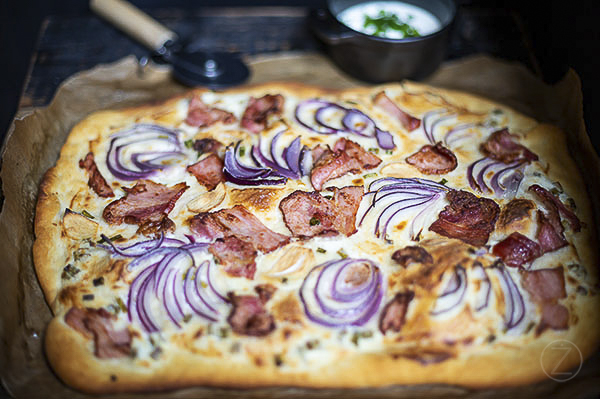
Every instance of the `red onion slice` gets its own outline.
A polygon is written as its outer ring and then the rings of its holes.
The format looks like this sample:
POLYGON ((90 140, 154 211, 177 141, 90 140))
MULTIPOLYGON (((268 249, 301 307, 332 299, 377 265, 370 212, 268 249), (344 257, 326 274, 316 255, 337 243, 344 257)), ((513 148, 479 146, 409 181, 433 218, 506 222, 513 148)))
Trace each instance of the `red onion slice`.
POLYGON ((389 226, 401 217, 409 221, 409 233, 412 240, 416 240, 421 231, 425 228, 425 220, 431 211, 435 210, 434 205, 444 198, 444 194, 448 191, 448 187, 427 179, 411 178, 384 178, 373 181, 369 186, 369 191, 365 193, 357 214, 358 226, 362 224, 367 214, 375 212, 376 220, 374 231, 375 236, 388 240, 387 233, 389 226))
POLYGON ((148 253, 160 247, 163 243, 165 238, 163 232, 161 232, 161 236, 157 239, 153 239, 142 241, 136 243, 123 248, 117 247, 108 237, 101 233, 101 238, 109 245, 99 244, 98 246, 103 248, 108 249, 117 254, 124 257, 138 257, 148 253))
POLYGON ((425 137, 433 145, 435 145, 435 141, 433 128, 434 123, 437 119, 436 117, 448 111, 445 109, 438 109, 436 110, 429 111, 424 114, 422 118, 422 125, 425 137))
POLYGON ((481 125, 474 123, 465 123, 456 126, 450 129, 445 135, 443 140, 446 147, 451 147, 455 142, 467 137, 471 135, 467 132, 471 129, 477 127, 481 125))
POLYGON ((272 169, 267 167, 256 167, 242 164, 237 157, 239 156, 239 148, 241 141, 236 144, 235 148, 228 147, 225 153, 223 171, 227 180, 233 183, 241 185, 275 185, 284 184, 287 182, 287 178, 280 175, 272 169))
POLYGON ((309 99, 298 104, 295 110, 295 118, 302 126, 314 132, 322 134, 334 134, 338 132, 338 130, 324 126, 318 123, 317 123, 315 115, 319 108, 336 105, 327 101, 316 99, 309 99))
POLYGON ((376 131, 376 137, 379 147, 383 149, 390 150, 394 149, 396 147, 394 142, 393 137, 389 132, 381 130, 377 128, 376 131))
POLYGON ((303 176, 300 170, 301 146, 300 137, 295 138, 290 145, 283 150, 281 160, 278 156, 277 151, 277 143, 280 136, 286 131, 284 130, 275 135, 271 142, 269 156, 262 151, 261 139, 259 138, 258 144, 252 147, 251 153, 254 160, 258 165, 268 168, 280 176, 293 179, 298 179, 303 176))
POLYGON ((499 171, 490 179, 490 185, 494 191, 494 192, 497 197, 501 197, 506 194, 514 196, 524 176, 522 172, 517 169, 525 164, 526 160, 517 160, 499 171), (510 192, 504 183, 510 181, 510 192), (512 173, 504 179, 503 178, 507 173, 512 173))
POLYGON ((378 128, 372 118, 361 111, 355 108, 348 109, 337 104, 322 100, 316 99, 309 99, 298 104, 295 113, 296 120, 303 126, 314 132, 322 134, 348 133, 358 135, 364 137, 375 137, 380 148, 391 150, 395 148, 393 137, 391 133, 382 130, 378 128))
POLYGON ((505 328, 509 330, 515 327, 524 319, 525 313, 525 304, 522 296, 519 290, 507 269, 501 265, 497 265, 492 268, 496 274, 502 291, 505 305, 505 315, 504 313, 505 328))
POLYGON ((169 166, 166 162, 185 158, 187 156, 181 150, 181 145, 176 131, 158 125, 148 124, 137 124, 131 128, 115 133, 112 136, 107 154, 106 163, 108 170, 118 179, 131 181, 151 177, 158 171, 164 169, 169 166), (162 150, 158 151, 154 150, 150 151, 132 151, 139 146, 146 146, 154 142, 166 147, 162 150), (130 148, 132 150, 129 159, 134 168, 130 168, 124 165, 124 160, 121 154, 130 148), (148 158, 143 160, 140 158, 148 158))
POLYGON ((317 266, 310 271, 303 282, 299 294, 307 317, 312 321, 318 324, 330 327, 337 327, 353 325, 358 326, 363 325, 370 320, 379 308, 384 294, 384 286, 380 269, 371 261, 364 259, 350 259, 346 259, 330 261, 317 266), (346 269, 357 265, 361 267, 366 265, 369 269, 369 276, 356 287, 348 288, 344 282, 340 282, 340 275, 346 269))
POLYGON ((513 198, 524 176, 520 168, 527 164, 527 161, 523 159, 518 159, 509 164, 505 164, 487 157, 484 157, 470 164, 467 169, 467 179, 471 188, 481 193, 493 193, 497 197, 502 197, 513 198), (491 170, 492 176, 488 178, 488 175, 491 170), (487 178, 490 186, 485 183, 487 178))
POLYGON ((173 243, 178 242, 184 244, 177 247, 159 247, 142 256, 138 257, 131 262, 128 269, 142 269, 129 288, 128 305, 129 319, 134 322, 139 323, 146 332, 154 332, 159 331, 158 325, 152 312, 152 298, 158 300, 161 309, 176 327, 180 327, 183 320, 192 312, 210 321, 216 321, 220 315, 216 305, 226 303, 224 296, 217 291, 210 279, 209 269, 211 265, 209 261, 204 261, 197 268, 195 264, 194 253, 201 251, 205 253, 208 243, 192 243, 186 244, 179 240, 172 239, 173 243))
POLYGON ((342 120, 342 123, 345 129, 353 133, 360 135, 364 137, 371 137, 375 136, 377 128, 375 123, 372 119, 362 112, 356 109, 349 109, 346 114, 342 120))
POLYGON ((321 107, 316 110, 315 115, 315 121, 320 125, 328 129, 339 131, 345 131, 345 125, 343 124, 343 120, 347 114, 348 110, 340 105, 334 103, 330 103, 321 107))
POLYGON ((458 264, 454 269, 443 291, 436 300, 430 314, 436 316, 450 311, 456 308, 463 303, 468 284, 467 283, 467 277, 466 270, 458 264))
POLYGON ((479 287, 473 297, 474 298, 473 309, 476 313, 484 309, 488 306, 491 289, 491 283, 489 278, 484 268, 480 263, 475 263, 471 271, 471 275, 473 280, 478 282, 478 284, 472 284, 471 287, 479 287))

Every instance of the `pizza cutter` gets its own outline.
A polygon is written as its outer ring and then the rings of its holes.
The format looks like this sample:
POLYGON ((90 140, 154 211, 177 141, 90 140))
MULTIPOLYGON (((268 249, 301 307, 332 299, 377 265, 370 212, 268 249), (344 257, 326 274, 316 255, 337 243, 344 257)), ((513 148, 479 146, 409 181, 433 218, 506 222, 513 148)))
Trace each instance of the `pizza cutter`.
POLYGON ((171 64, 173 77, 180 82, 188 86, 204 86, 215 89, 237 85, 245 81, 249 76, 249 69, 238 56, 231 53, 199 51, 186 51, 186 44, 179 39, 176 33, 170 30, 143 12, 124 0, 90 0, 90 7, 93 11, 126 33, 149 49, 153 50, 152 59, 159 62, 171 64))

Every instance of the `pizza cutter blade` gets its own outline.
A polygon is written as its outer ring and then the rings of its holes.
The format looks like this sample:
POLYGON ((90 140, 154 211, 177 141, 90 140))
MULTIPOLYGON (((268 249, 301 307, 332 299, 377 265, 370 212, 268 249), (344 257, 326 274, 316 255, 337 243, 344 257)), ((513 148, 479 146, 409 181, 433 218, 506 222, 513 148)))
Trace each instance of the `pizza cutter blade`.
POLYGON ((122 30, 153 51, 152 59, 172 64, 172 74, 175 79, 187 86, 203 86, 214 89, 229 87, 243 83, 250 75, 249 69, 237 55, 223 52, 187 51, 186 47, 178 38, 176 33, 170 30, 143 12, 124 0, 90 0, 90 8, 99 15, 122 30))

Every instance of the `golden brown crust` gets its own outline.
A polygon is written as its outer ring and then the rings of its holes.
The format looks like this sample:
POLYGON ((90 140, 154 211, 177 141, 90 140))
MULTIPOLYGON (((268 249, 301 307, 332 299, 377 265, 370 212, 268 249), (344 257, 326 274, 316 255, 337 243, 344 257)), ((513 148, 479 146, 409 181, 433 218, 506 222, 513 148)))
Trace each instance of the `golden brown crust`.
MULTIPOLYGON (((424 350, 387 339, 384 351, 335 350, 330 354, 335 360, 296 368, 291 365, 277 365, 270 356, 253 353, 248 349, 254 343, 286 350, 285 333, 274 335, 262 343, 259 338, 249 338, 243 355, 232 355, 208 348, 187 348, 187 344, 173 345, 157 361, 133 358, 99 359, 94 356, 93 342, 65 324, 63 317, 70 304, 81 304, 77 299, 58 301, 61 291, 70 285, 61 280, 61 274, 76 245, 63 236, 62 219, 65 207, 72 204, 77 193, 87 190, 85 171, 72 167, 109 134, 133 123, 144 122, 172 124, 179 120, 174 110, 179 101, 207 91, 199 89, 162 102, 116 111, 102 111, 91 115, 74 128, 62 149, 57 165, 46 173, 40 186, 35 221, 34 259, 37 275, 47 300, 56 316, 47 328, 45 344, 47 356, 53 368, 66 383, 82 391, 98 393, 165 390, 195 385, 238 387, 284 386, 353 388, 358 387, 378 387, 393 384, 416 384, 435 383, 466 386, 475 388, 525 385, 547 378, 540 363, 543 349, 557 339, 566 339, 576 344, 584 359, 597 349, 600 338, 599 296, 593 287, 598 280, 598 254, 595 228, 589 225, 579 233, 565 232, 589 276, 588 295, 575 295, 576 286, 569 287, 570 328, 565 331, 546 331, 538 337, 531 333, 516 343, 477 343, 461 345, 429 346, 424 350), (434 359, 450 356, 443 361, 426 364, 423 353, 434 359)), ((409 112, 422 113, 434 104, 451 106, 464 111, 467 117, 479 118, 495 109, 501 109, 511 132, 543 161, 550 180, 560 182, 563 189, 576 201, 578 218, 589 224, 593 221, 592 207, 581 176, 567 150, 565 133, 554 127, 541 124, 506 107, 476 96, 410 82, 394 85, 338 91, 321 89, 294 83, 275 82, 270 84, 239 87, 226 93, 259 96, 270 93, 280 93, 285 96, 346 98, 350 96, 369 97, 382 90, 394 91, 409 112)), ((243 190, 227 188, 227 200, 218 206, 224 207, 243 202, 254 211, 264 213, 292 191, 288 188, 243 190)), ((562 353, 542 357, 547 367, 559 365, 554 371, 568 370, 579 365, 579 353, 573 351, 561 361, 562 353)), ((288 294, 284 292, 272 303, 277 321, 288 327, 291 341, 306 324, 277 316, 288 294)), ((422 143, 415 136, 398 129, 399 150, 406 155, 413 153, 422 143)), ((463 256, 464 248, 443 256, 430 251, 438 261, 436 277, 453 263, 449 260, 463 256), (449 265, 441 265, 444 256, 449 265)), ((473 154, 457 149, 459 163, 474 159, 473 154)), ((95 202, 82 200, 96 211, 101 210, 109 201, 95 202)), ((391 126, 395 123, 379 110, 373 110, 377 117, 391 126)), ((421 323, 407 323, 407 332, 420 333, 421 323)), ((547 255, 539 261, 549 267, 555 265, 547 255)), ((122 272, 110 283, 120 288, 122 272)), ((77 295, 85 290, 82 285, 69 289, 77 295)), ((556 262, 572 259, 562 251, 556 262)), ((100 224, 99 232, 109 234, 111 230, 100 224)), ((189 193, 191 199, 199 193, 195 187, 189 193)), ((232 137, 242 137, 242 132, 231 133, 232 137)), ((411 176, 424 177, 411 169, 411 176)), ((275 282, 279 280, 266 276, 266 281, 275 282)), ((369 242, 360 247, 368 248, 369 242)))

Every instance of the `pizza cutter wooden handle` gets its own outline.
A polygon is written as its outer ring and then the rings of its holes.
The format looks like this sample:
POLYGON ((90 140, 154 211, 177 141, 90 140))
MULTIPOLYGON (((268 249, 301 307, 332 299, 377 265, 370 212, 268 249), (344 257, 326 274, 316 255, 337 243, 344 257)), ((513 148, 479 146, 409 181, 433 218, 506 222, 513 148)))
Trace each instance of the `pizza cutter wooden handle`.
POLYGON ((176 33, 168 29, 134 6, 127 2, 122 0, 90 0, 90 7, 93 11, 113 24, 120 29, 147 47, 153 50, 158 50, 169 40, 175 41, 177 37, 176 33))

